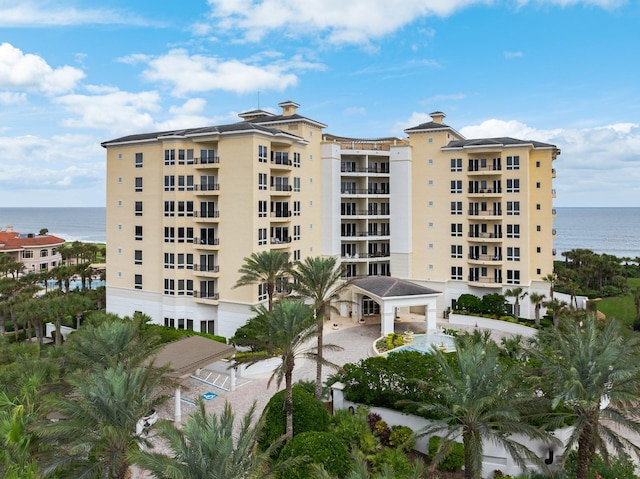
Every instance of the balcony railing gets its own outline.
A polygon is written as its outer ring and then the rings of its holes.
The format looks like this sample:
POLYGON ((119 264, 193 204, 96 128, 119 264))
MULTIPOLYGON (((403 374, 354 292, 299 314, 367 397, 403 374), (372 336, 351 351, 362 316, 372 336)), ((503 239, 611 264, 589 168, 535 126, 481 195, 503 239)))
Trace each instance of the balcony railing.
POLYGON ((389 166, 372 167, 374 166, 364 167, 341 166, 341 172, 346 173, 389 173, 389 166))
POLYGON ((500 279, 496 280, 495 278, 485 277, 481 277, 470 275, 468 277, 468 281, 471 282, 487 284, 501 284, 502 282, 500 279))
POLYGON ((290 166, 292 165, 292 161, 290 159, 284 158, 273 158, 275 159, 271 159, 271 164, 282 165, 286 166, 290 166))
POLYGON ((193 266, 193 270, 195 271, 213 273, 219 273, 219 266, 217 265, 204 265, 194 264, 193 266))
POLYGON ((346 188, 341 190, 341 194, 345 195, 364 194, 390 194, 389 189, 365 188, 346 188))
POLYGON ((341 234, 342 237, 369 237, 390 236, 390 231, 381 231, 379 232, 346 232, 341 234))
POLYGON ((497 238, 502 238, 502 234, 500 233, 479 232, 474 232, 470 231, 468 236, 472 238, 486 238, 490 239, 497 238))
POLYGON ((291 217, 292 215, 292 211, 278 211, 274 212, 271 212, 270 215, 271 217, 282 218, 291 217))
POLYGON ((193 164, 199 165, 214 164, 219 164, 220 160, 219 156, 212 156, 214 157, 200 158, 194 158, 193 164))
POLYGON ((220 189, 220 185, 218 183, 214 183, 214 184, 195 185, 195 191, 217 191, 220 189))
POLYGON ((502 193, 502 188, 469 188, 467 193, 474 194, 483 194, 488 193, 486 194, 497 193, 502 193))
POLYGON ((351 211, 346 211, 341 213, 342 216, 386 216, 390 215, 390 212, 386 211, 380 211, 360 210, 349 210, 351 211))
POLYGON ((219 238, 208 238, 210 239, 204 238, 194 238, 194 243, 202 245, 206 245, 213 246, 219 245, 219 238))
POLYGON ((481 210, 471 209, 473 210, 468 210, 468 215, 471 216, 502 216, 502 210, 481 210))
POLYGON ((501 171, 501 166, 498 166, 488 165, 484 167, 478 166, 470 166, 467 171, 472 172, 484 172, 497 171, 501 171))
POLYGON ((219 293, 213 293, 206 291, 194 291, 194 297, 204 299, 215 300, 219 300, 219 293))
POLYGON ((341 258, 347 260, 359 259, 382 258, 390 257, 390 252, 377 252, 375 253, 357 253, 353 255, 346 254, 341 258))
POLYGON ((195 216, 199 218, 219 218, 219 214, 220 214, 219 210, 215 210, 213 211, 209 211, 201 212, 203 211, 197 212, 195 212, 195 216))
POLYGON ((286 237, 282 238, 280 237, 272 237, 270 241, 271 244, 286 244, 291 243, 292 239, 292 237, 286 237))
POLYGON ((502 256, 498 255, 480 254, 469 254, 467 258, 471 260, 482 261, 502 261, 502 256))
POLYGON ((286 185, 274 185, 270 187, 270 190, 273 191, 281 191, 288 192, 292 191, 292 185, 284 184, 286 185))

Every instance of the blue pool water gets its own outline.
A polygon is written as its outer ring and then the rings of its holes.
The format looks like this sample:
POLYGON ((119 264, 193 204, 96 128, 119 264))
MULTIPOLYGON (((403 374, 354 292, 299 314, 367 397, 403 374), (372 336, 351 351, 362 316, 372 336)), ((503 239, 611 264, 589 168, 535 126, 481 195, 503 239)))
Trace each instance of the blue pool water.
POLYGON ((415 334, 413 338, 413 343, 410 345, 405 345, 394 349, 388 352, 395 352, 407 350, 418 351, 424 353, 429 353, 433 352, 433 346, 446 352, 452 352, 456 350, 454 337, 449 335, 438 333, 431 333, 429 334, 415 334))

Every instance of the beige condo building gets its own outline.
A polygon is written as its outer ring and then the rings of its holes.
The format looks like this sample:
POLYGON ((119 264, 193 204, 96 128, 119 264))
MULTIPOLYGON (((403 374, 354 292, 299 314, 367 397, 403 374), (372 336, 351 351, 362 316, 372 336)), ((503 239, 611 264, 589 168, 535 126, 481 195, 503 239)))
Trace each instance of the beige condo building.
MULTIPOLYGON (((447 310, 463 292, 481 295, 521 286, 524 291, 546 291, 542 278, 553 271, 553 161, 560 152, 556 145, 510 138, 467 139, 444 122, 444 113, 432 112, 432 121, 406 130, 407 138, 356 139, 322 133, 326 125, 298 114, 296 102, 282 102, 280 116, 257 109, 241 114, 241 122, 225 125, 127 136, 103 143, 107 151, 107 309, 123 316, 141 310, 158 323, 229 336, 252 315, 251 307, 267 299, 264 286, 233 288, 244 258, 257 250, 278 249, 289 251, 293 260, 316 255, 340 256, 346 276, 395 276, 442 292, 437 309, 447 310)), ((380 306, 366 296, 356 308, 359 315, 377 314, 380 306)), ((530 306, 522 302, 521 316, 531 315, 530 306)))

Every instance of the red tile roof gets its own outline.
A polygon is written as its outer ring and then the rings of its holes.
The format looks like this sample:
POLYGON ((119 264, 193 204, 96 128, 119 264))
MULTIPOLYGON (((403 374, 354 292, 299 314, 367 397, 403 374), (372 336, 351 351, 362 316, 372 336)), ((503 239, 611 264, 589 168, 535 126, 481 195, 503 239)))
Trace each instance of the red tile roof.
POLYGON ((43 246, 64 244, 65 240, 61 238, 51 235, 47 235, 43 236, 35 235, 32 237, 28 237, 25 235, 21 235, 17 232, 11 231, 0 231, 0 252, 5 251, 13 251, 25 248, 43 246))

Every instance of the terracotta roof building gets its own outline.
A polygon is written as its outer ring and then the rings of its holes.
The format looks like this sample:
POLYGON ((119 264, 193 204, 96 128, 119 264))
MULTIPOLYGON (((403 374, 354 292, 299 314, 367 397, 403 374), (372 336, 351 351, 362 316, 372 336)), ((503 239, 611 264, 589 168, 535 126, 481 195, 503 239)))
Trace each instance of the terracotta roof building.
POLYGON ((0 253, 8 253, 15 261, 24 263, 24 272, 37 272, 46 271, 56 266, 62 261, 62 257, 57 251, 60 246, 65 243, 64 239, 51 235, 41 235, 30 233, 25 234, 14 231, 10 225, 4 230, 0 230, 0 253))

